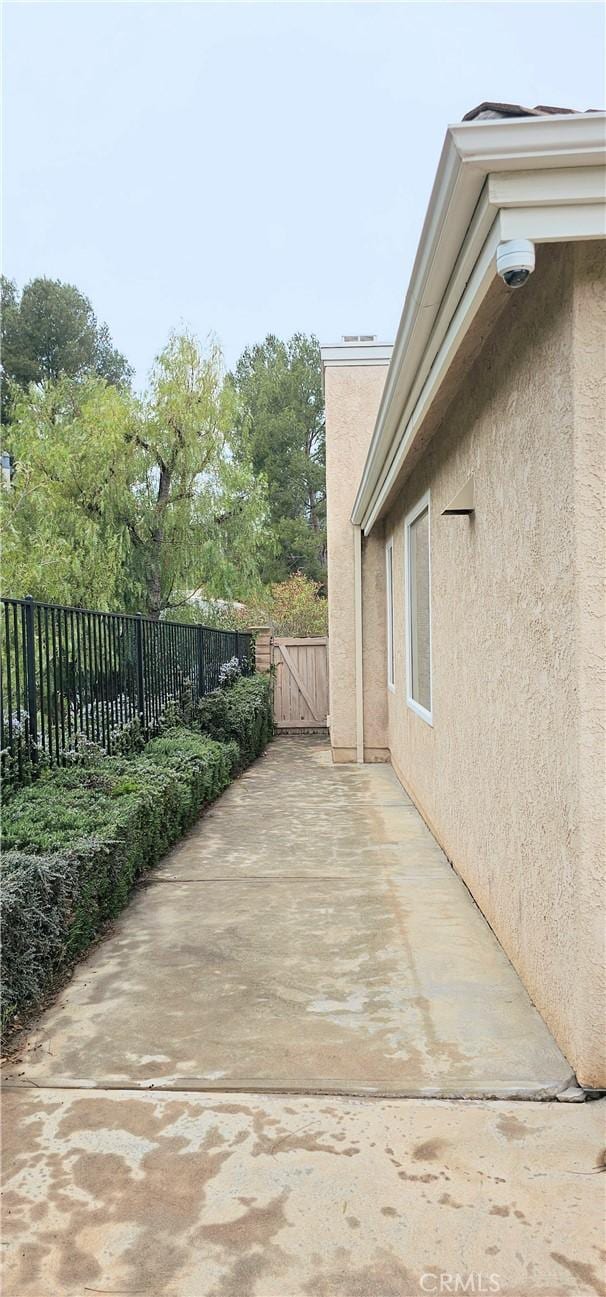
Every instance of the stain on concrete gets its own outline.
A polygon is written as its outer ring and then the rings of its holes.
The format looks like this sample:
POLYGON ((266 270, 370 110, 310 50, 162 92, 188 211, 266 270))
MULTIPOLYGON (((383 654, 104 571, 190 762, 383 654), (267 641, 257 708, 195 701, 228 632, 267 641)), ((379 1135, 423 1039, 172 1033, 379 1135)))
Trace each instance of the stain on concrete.
POLYGON ((427 1161, 431 1161, 437 1159, 447 1145, 444 1140, 432 1139, 423 1142, 414 1148, 412 1154, 414 1160, 427 1161))
POLYGON ((284 1208, 289 1196, 288 1190, 281 1193, 264 1206, 251 1206, 243 1213, 231 1220, 202 1225, 192 1238, 194 1245, 202 1240, 237 1254, 247 1251, 254 1247, 267 1247, 286 1224, 284 1208))
POLYGON ((595 1273, 595 1269, 592 1265, 569 1258, 558 1252, 552 1252, 551 1256, 557 1263, 565 1269, 579 1282, 601 1297, 606 1293, 606 1286, 595 1273))
POLYGON ((497 1128, 507 1139, 514 1140, 524 1139, 527 1133, 527 1128, 524 1122, 515 1114, 500 1117, 497 1122, 497 1128))
POLYGON ((605 1105, 520 1105, 334 1098, 243 1095, 237 1103, 208 1095, 77 1091, 7 1091, 3 1099, 10 1161, 4 1160, 5 1200, 3 1227, 5 1297, 83 1297, 87 1289, 161 1297, 307 1297, 311 1294, 417 1297, 420 1274, 429 1269, 455 1273, 464 1254, 466 1271, 486 1272, 488 1256, 498 1256, 498 1269, 515 1297, 552 1297, 599 1291, 600 1270, 595 1260, 602 1242, 603 1178, 591 1173, 605 1105), (485 1166, 501 1180, 506 1201, 487 1222, 485 1166), (505 1140, 496 1125, 503 1116, 518 1114, 528 1130, 524 1139, 505 1140), (411 1154, 427 1143, 437 1156, 425 1163, 411 1154), (448 1150, 450 1185, 437 1163, 448 1150), (334 1156, 341 1148, 358 1149, 358 1156, 334 1156))
POLYGON ((387 1254, 377 1264, 356 1268, 349 1267, 314 1277, 302 1290, 307 1297, 400 1297, 414 1290, 411 1285, 417 1281, 395 1256, 387 1254))

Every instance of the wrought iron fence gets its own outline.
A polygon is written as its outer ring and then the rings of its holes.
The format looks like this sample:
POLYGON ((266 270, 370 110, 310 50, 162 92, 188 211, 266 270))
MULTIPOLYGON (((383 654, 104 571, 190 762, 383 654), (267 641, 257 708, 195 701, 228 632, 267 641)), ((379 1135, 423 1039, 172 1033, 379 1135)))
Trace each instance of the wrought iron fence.
POLYGON ((197 625, 152 620, 143 616, 101 612, 23 599, 2 598, 0 624, 1 667, 0 726, 4 775, 11 784, 25 783, 42 763, 62 764, 75 758, 88 743, 97 743, 108 753, 123 750, 125 736, 135 731, 144 739, 157 732, 163 712, 186 694, 192 702, 219 686, 221 666, 236 657, 244 674, 252 669, 254 652, 251 634, 218 630, 197 625))

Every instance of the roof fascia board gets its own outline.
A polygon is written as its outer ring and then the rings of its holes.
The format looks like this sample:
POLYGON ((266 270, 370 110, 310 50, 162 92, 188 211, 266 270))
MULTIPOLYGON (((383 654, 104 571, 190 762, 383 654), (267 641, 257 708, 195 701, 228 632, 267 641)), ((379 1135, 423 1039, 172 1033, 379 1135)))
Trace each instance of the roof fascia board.
POLYGON ((455 312, 476 265, 479 253, 489 234, 495 219, 495 211, 489 203, 485 188, 478 203, 464 244, 461 250, 424 353, 398 426, 391 450, 387 455, 378 478, 381 482, 389 468, 401 430, 406 427, 420 396, 455 312))
POLYGON ((598 165, 588 167, 562 168, 539 171, 503 172, 491 173, 488 177, 488 193, 490 201, 497 208, 575 204, 582 202, 604 202, 606 198, 606 171, 598 165))
POLYGON ((460 226, 468 224, 483 186, 480 175, 466 176, 461 167, 460 159, 451 136, 447 132, 430 200, 393 349, 392 358, 379 408, 362 481, 352 516, 359 521, 369 497, 369 483, 374 481, 384 462, 393 428, 389 414, 396 407, 402 408, 405 397, 406 376, 402 372, 402 357, 407 354, 407 364, 415 367, 421 357, 449 278, 450 270, 460 244, 460 226), (423 309, 423 304, 434 299, 435 314, 423 309))
POLYGON ((504 209, 501 213, 501 230, 503 240, 519 238, 529 239, 536 243, 606 238, 606 201, 562 205, 521 207, 504 209))
POLYGON ((378 483, 362 523, 365 534, 369 533, 377 520, 398 478, 418 430, 462 340, 496 276, 495 254, 501 236, 498 218, 493 224, 463 295, 451 320, 420 396, 401 431, 395 453, 387 471, 378 483))
POLYGON ((462 163, 469 167, 479 168, 486 173, 490 171, 531 169, 535 171, 545 168, 569 166, 597 165, 606 161, 605 112, 579 114, 551 115, 542 117, 459 123, 448 128, 462 163))
MULTIPOLYGON (((410 404, 411 386, 417 383, 417 376, 439 315, 444 319, 457 296, 450 285, 461 259, 461 246, 473 225, 474 213, 488 176, 499 170, 511 172, 548 169, 561 170, 565 167, 586 168, 588 163, 598 164, 606 160, 605 113, 458 124, 448 128, 404 307, 369 452, 352 513, 352 522, 359 523, 368 516, 368 507, 386 467, 397 431, 403 427, 403 415, 410 404)), ((488 208, 494 217, 497 209, 488 192, 488 208)))

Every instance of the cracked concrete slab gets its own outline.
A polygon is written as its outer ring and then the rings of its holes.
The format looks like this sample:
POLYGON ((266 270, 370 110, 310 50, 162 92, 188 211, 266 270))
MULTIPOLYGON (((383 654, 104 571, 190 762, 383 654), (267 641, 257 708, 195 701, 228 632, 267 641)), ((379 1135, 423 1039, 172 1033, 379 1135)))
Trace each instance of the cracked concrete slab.
POLYGON ((603 1104, 522 1104, 238 1095, 227 1097, 142 1092, 58 1091, 12 1091, 5 1095, 3 1250, 5 1297, 84 1297, 89 1294, 136 1294, 140 1297, 418 1297, 439 1291, 440 1275, 450 1277, 449 1292, 499 1293, 504 1297, 582 1297, 604 1293, 604 1245, 603 1104), (453 1275, 467 1287, 452 1288, 453 1275))
POLYGON ((5 1076, 17 1085, 234 1089, 486 1097, 549 1097, 568 1085, 572 1073, 487 924, 388 766, 333 766, 324 741, 281 738, 214 807, 142 887, 109 936, 90 953, 56 1003, 42 1018, 5 1076))

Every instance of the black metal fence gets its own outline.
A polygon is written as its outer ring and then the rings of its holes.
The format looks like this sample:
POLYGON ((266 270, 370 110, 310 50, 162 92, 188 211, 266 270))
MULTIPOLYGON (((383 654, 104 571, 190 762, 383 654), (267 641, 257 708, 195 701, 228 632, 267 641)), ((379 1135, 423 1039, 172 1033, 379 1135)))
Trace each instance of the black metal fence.
POLYGON ((0 633, 1 663, 0 730, 4 774, 10 784, 25 783, 42 763, 61 764, 73 759, 89 743, 97 743, 108 753, 124 750, 124 736, 135 731, 144 739, 155 733, 168 706, 187 696, 193 702, 219 685, 222 666, 236 657, 244 674, 252 669, 253 644, 251 634, 218 630, 191 624, 155 621, 141 616, 99 612, 23 599, 3 598, 1 602, 0 633))

